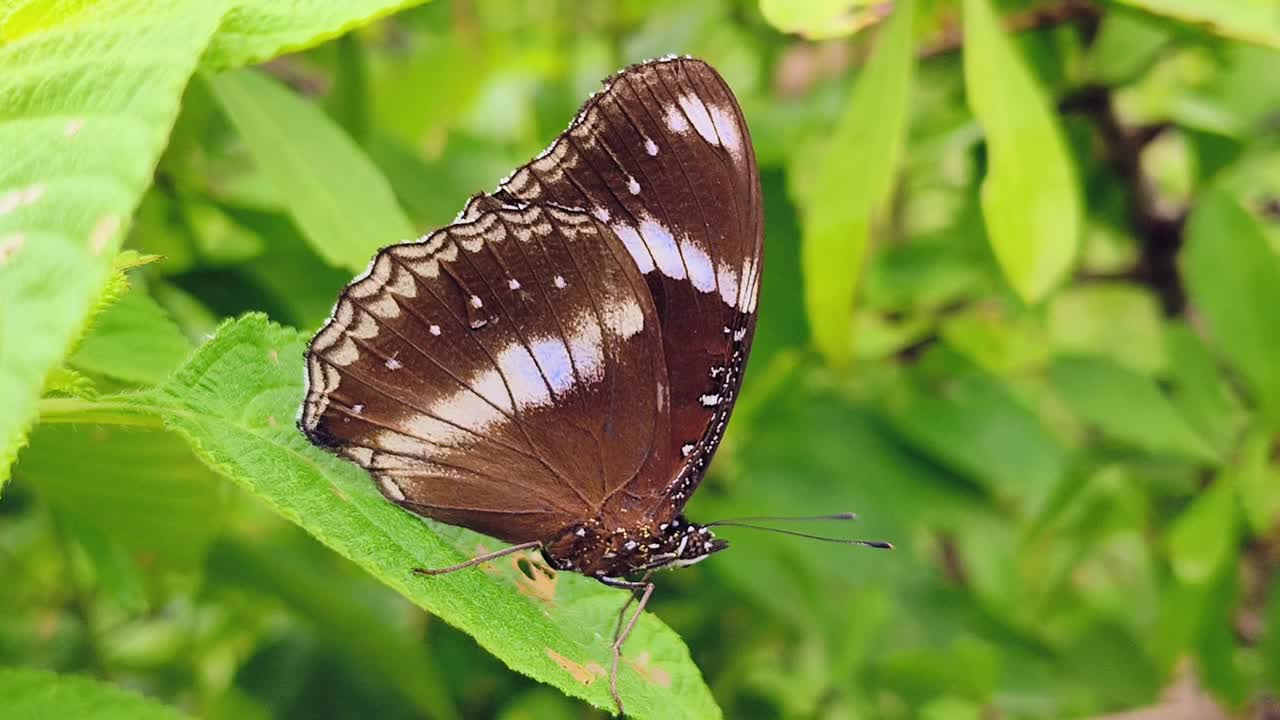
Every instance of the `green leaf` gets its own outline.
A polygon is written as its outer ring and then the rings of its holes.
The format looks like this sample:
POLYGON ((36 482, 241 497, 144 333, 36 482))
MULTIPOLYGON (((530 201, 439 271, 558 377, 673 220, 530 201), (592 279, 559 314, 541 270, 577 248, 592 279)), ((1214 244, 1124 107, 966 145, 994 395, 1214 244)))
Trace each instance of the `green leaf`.
POLYGON ((1074 262, 1082 228, 1082 211, 1075 169, 1049 104, 1028 67, 1004 33, 987 0, 964 0, 965 37, 964 54, 964 75, 969 104, 986 134, 989 168, 981 190, 984 220, 994 253, 1010 285, 1026 303, 1038 302, 1064 278, 1074 262))
MULTIPOLYGON (((332 39, 349 31, 404 9, 424 4, 425 0, 344 0, 340 3, 329 0, 292 0, 285 2, 270 0, 220 0, 232 8, 201 63, 207 69, 222 69, 256 64, 281 54, 302 50, 332 39)), ((200 0, 186 0, 186 4, 198 4, 200 0)))
POLYGON ((182 720, 186 715, 135 693, 83 677, 59 675, 39 670, 11 668, 0 668, 0 715, 9 720, 42 720, 46 718, 75 718, 79 720, 182 720))
POLYGON ((1170 324, 1166 337, 1170 360, 1170 397, 1186 420, 1222 454, 1229 453, 1234 447, 1241 431, 1248 421, 1249 417, 1237 395, 1227 382, 1210 349, 1199 335, 1181 321, 1170 324))
POLYGON ((1254 218, 1230 196, 1212 189, 1204 194, 1188 222, 1186 245, 1180 259, 1190 298, 1204 318, 1215 345, 1247 382, 1273 427, 1280 428, 1280 343, 1280 315, 1274 311, 1280 304, 1280 254, 1271 246, 1254 218))
MULTIPOLYGON (((301 366, 305 337, 253 315, 227 324, 161 389, 125 400, 139 412, 163 415, 168 425, 188 439, 206 463, 416 604, 475 637, 481 645, 516 670, 603 708, 612 708, 607 679, 611 626, 625 595, 586 578, 562 572, 551 582, 531 587, 509 559, 496 563, 508 571, 492 574, 478 570, 427 578, 411 575, 412 568, 448 566, 474 553, 479 536, 425 522, 386 501, 362 469, 311 446, 292 424, 303 395, 301 366), (549 602, 525 596, 554 589, 554 598, 549 602), (441 535, 457 538, 451 545, 441 535)), ((627 644, 626 657, 635 662, 647 651, 647 676, 624 662, 620 674, 620 692, 636 717, 718 717, 720 713, 680 638, 650 615, 645 615, 627 644)))
POLYGON ((59 411, 47 413, 50 420, 66 420, 75 424, 43 423, 32 433, 30 446, 23 451, 14 472, 23 483, 30 483, 51 506, 80 522, 95 527, 136 554, 155 557, 182 569, 196 566, 220 528, 226 499, 224 483, 197 460, 181 437, 153 428, 82 424, 73 411, 93 404, 82 400, 46 400, 44 406, 53 405, 59 411))
POLYGON ((1067 354, 1082 353, 1105 356, 1144 374, 1156 374, 1168 365, 1160 307, 1150 292, 1138 286, 1120 283, 1098 283, 1065 289, 1053 297, 1048 306, 1048 332, 1055 351, 1067 354))
POLYGON ((1226 37, 1239 39, 1280 49, 1280 15, 1273 0, 1231 0, 1225 3, 1214 0, 1120 0, 1126 4, 1152 13, 1195 25, 1198 28, 1226 37))
POLYGON ((165 11, 173 3, 120 1, 87 5, 72 23, 59 25, 50 17, 33 18, 34 4, 6 16, 0 35, 7 39, 0 51, 0 203, 0 275, 0 347, 23 349, 0 355, 0 483, 4 480, 32 421, 44 379, 70 349, 112 273, 112 259, 129 216, 143 193, 175 117, 180 95, 221 15, 211 4, 192 3, 187 12, 165 11))
POLYGON ((1018 502, 1025 513, 1034 513, 1058 480, 1064 468, 1064 457, 1061 449, 1036 418, 997 377, 978 371, 955 372, 938 386, 930 386, 921 381, 900 383, 888 404, 892 424, 905 440, 948 468, 970 479, 1002 500, 1018 502))
POLYGON ((804 275, 806 308, 816 343, 831 364, 842 364, 849 361, 851 318, 856 286, 871 238, 888 201, 899 166, 907 123, 907 102, 914 72, 913 42, 914 2, 899 2, 893 18, 889 21, 866 68, 861 73, 830 140, 823 160, 815 172, 793 167, 792 173, 813 174, 817 181, 805 184, 805 193, 795 199, 803 218, 802 270, 804 275))
POLYGON ((10 467, 35 416, 36 402, 47 374, 63 362, 104 288, 125 226, 147 185, 174 121, 182 93, 201 58, 210 67, 225 67, 261 60, 325 40, 362 23, 419 2, 383 0, 264 2, 186 0, 101 0, 97 2, 28 2, 0 12, 0 205, 10 209, 0 215, 0 347, 23 347, 23 353, 0 353, 0 486, 8 477, 10 467))
MULTIPOLYGON (((855 33, 880 21, 892 5, 881 0, 807 0, 801 3, 790 0, 760 0, 760 12, 768 22, 782 32, 798 34, 812 40, 835 38, 855 33)), ((899 9, 908 3, 897 3, 899 9)))
POLYGON ((411 239, 417 234, 398 204, 387 181, 360 148, 316 105, 303 99, 271 79, 253 70, 223 73, 210 79, 212 90, 237 127, 261 169, 270 180, 296 223, 319 254, 332 264, 352 269, 364 268, 380 247, 411 239))
POLYGON ((1050 369, 1050 376, 1063 402, 1087 421, 1097 426, 1104 433, 1116 439, 1153 453, 1169 453, 1209 464, 1221 462, 1217 452, 1187 423, 1153 381, 1135 371, 1103 358, 1081 356, 1059 358, 1050 369))
POLYGON ((161 381, 182 362, 192 349, 190 343, 163 309, 140 288, 133 288, 94 319, 90 330, 69 361, 77 370, 141 384, 154 384, 161 381))
MULTIPOLYGON (((366 576, 353 577, 346 562, 339 560, 295 529, 286 525, 287 532, 278 532, 250 543, 229 539, 215 544, 208 562, 211 575, 239 590, 250 589, 282 602, 323 633, 324 641, 350 655, 352 661, 387 681, 388 685, 400 690, 422 716, 445 720, 458 717, 439 672, 420 636, 395 621, 397 616, 389 616, 387 604, 373 606, 367 599, 372 591, 392 595, 366 576), (332 591, 337 583, 345 589, 340 595, 332 591)), ((410 613, 402 612, 398 616, 409 617, 410 613)))
POLYGON ((1275 463, 1275 442, 1270 432, 1256 431, 1245 438, 1238 453, 1234 469, 1242 509, 1251 529, 1261 537, 1280 523, 1280 470, 1275 463))

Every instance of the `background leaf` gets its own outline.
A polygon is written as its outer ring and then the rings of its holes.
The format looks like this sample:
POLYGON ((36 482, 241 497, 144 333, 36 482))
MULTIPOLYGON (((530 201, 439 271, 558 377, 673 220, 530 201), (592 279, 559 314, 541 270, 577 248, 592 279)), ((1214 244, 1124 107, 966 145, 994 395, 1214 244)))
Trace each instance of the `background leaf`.
POLYGON ((1212 191, 1205 196, 1189 221, 1187 245, 1182 258, 1186 268, 1188 288, 1206 319, 1215 342, 1226 357, 1244 377, 1266 411, 1274 427, 1280 427, 1280 346, 1273 340, 1280 336, 1280 317, 1266 309, 1280 302, 1280 254, 1270 245, 1252 217, 1231 197, 1219 191, 1212 191))
POLYGON ((1148 451, 1177 453, 1189 458, 1212 464, 1221 461, 1216 452, 1185 421, 1154 383, 1133 371, 1106 360, 1084 357, 1065 357, 1056 361, 1050 372, 1063 400, 1088 421, 1095 424, 1105 433, 1124 442, 1132 443, 1148 451))
POLYGON ((82 718, 86 720, 179 720, 187 716, 135 693, 126 691, 82 677, 60 676, 47 672, 23 669, 0 668, 0 709, 8 719, 23 720, 53 717, 82 718))
POLYGON ((1081 229, 1081 206, 1075 171, 1057 123, 1050 113, 1042 90, 1001 29, 987 0, 964 0, 966 42, 964 56, 965 82, 969 105, 986 133, 989 171, 982 184, 982 211, 991 245, 1008 282, 1025 302, 1037 302, 1062 280, 1075 260, 1081 229))
POLYGON ((379 247, 413 239, 417 234, 399 207, 387 181, 353 141, 317 107, 306 102, 259 73, 250 70, 223 73, 210 79, 211 87, 306 238, 329 263, 351 269, 363 268, 379 247))
POLYGON ((875 234, 877 222, 882 221, 897 169, 907 122, 907 99, 911 90, 914 5, 910 0, 898 3, 893 17, 883 30, 872 59, 858 78, 831 138, 824 141, 817 171, 805 169, 796 175, 814 174, 815 182, 805 184, 794 199, 805 215, 802 256, 807 314, 817 347, 835 364, 847 362, 850 352, 850 313, 867 249, 875 234))

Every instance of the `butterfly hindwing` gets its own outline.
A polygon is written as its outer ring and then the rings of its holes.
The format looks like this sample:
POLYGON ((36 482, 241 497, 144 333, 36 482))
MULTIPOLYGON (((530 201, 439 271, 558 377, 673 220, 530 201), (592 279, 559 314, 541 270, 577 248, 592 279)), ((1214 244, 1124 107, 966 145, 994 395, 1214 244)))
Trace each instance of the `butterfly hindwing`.
POLYGON ((490 209, 417 242, 388 247, 378 254, 366 275, 345 289, 328 324, 315 337, 308 351, 308 392, 300 424, 309 437, 368 468, 389 498, 419 513, 515 542, 544 538, 548 530, 597 513, 605 499, 620 491, 654 452, 655 438, 668 433, 658 390, 667 384, 656 315, 646 284, 620 242, 608 228, 586 214, 532 204, 523 208, 490 209))

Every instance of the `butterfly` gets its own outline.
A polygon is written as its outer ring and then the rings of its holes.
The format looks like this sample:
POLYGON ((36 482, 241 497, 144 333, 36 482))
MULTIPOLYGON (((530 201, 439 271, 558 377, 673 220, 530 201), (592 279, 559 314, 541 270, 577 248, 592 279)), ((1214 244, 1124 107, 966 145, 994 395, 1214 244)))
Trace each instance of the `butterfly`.
POLYGON ((741 385, 756 323, 763 254, 763 209, 757 164, 743 113, 725 80, 703 60, 670 56, 629 67, 610 77, 550 146, 487 193, 472 197, 454 223, 421 239, 381 249, 367 270, 343 290, 331 317, 307 346, 307 390, 298 425, 308 438, 367 469, 386 498, 411 512, 498 538, 513 545, 449 568, 416 571, 426 575, 462 569, 509 553, 537 548, 552 569, 579 573, 633 593, 619 615, 609 687, 621 712, 616 680, 621 648, 653 591, 652 571, 697 563, 728 546, 709 526, 692 523, 682 513, 720 444, 741 385), (627 608, 637 598, 639 606, 623 626, 627 608))

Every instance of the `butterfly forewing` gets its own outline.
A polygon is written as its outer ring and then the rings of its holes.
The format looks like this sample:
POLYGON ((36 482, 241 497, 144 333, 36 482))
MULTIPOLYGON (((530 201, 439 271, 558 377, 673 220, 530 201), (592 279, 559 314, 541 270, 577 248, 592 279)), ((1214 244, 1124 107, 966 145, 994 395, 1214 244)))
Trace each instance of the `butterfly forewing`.
POLYGON ((315 336, 308 353, 308 392, 300 423, 307 435, 371 470, 387 497, 417 512, 513 542, 544 539, 553 530, 597 514, 607 498, 623 489, 654 453, 656 442, 671 433, 662 406, 667 381, 655 308, 640 272, 612 230, 586 214, 533 204, 525 208, 489 209, 416 243, 393 246, 379 253, 366 275, 345 289, 329 323, 315 336))
POLYGON ((611 229, 642 273, 656 306, 668 379, 669 432, 658 437, 654 455, 626 491, 610 496, 610 514, 626 516, 640 511, 652 516, 677 512, 699 480, 721 437, 739 386, 753 331, 762 257, 763 223, 757 167, 745 122, 733 95, 718 74, 701 60, 670 58, 628 68, 612 78, 584 107, 572 125, 539 157, 513 173, 492 196, 473 200, 461 217, 473 216, 490 203, 548 202, 586 212, 611 229))

